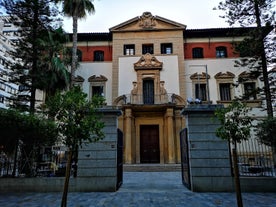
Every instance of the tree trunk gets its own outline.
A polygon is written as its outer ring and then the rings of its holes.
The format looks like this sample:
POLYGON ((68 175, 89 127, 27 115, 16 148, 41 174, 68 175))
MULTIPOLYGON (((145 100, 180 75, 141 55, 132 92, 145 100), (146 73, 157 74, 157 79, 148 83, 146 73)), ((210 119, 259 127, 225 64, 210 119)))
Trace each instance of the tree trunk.
POLYGON ((239 173, 238 162, 236 148, 233 148, 232 151, 233 159, 234 171, 234 175, 235 185, 236 195, 237 203, 238 207, 243 207, 242 195, 241 193, 240 180, 239 173))
POLYGON ((74 76, 75 78, 75 73, 77 66, 77 59, 78 61, 77 54, 77 36, 78 22, 78 18, 75 14, 73 17, 73 40, 72 55, 72 59, 71 72, 71 76, 70 87, 72 88, 73 84, 74 76))
POLYGON ((14 160, 14 164, 12 174, 12 175, 14 178, 16 174, 17 162, 18 151, 19 139, 17 139, 15 149, 14 160))
POLYGON ((69 153, 67 161, 65 177, 64 187, 63 194, 62 198, 61 207, 66 207, 67 205, 67 198, 69 185, 70 175, 72 159, 73 152, 71 148, 69 149, 69 153))
POLYGON ((269 83, 267 68, 267 60, 265 52, 264 41, 260 16, 261 15, 260 12, 259 6, 260 6, 258 1, 255 1, 255 9, 256 21, 258 33, 258 38, 260 42, 260 53, 261 59, 262 71, 264 86, 264 91, 266 100, 267 110, 267 115, 271 117, 273 117, 273 109, 272 105, 270 88, 269 83))

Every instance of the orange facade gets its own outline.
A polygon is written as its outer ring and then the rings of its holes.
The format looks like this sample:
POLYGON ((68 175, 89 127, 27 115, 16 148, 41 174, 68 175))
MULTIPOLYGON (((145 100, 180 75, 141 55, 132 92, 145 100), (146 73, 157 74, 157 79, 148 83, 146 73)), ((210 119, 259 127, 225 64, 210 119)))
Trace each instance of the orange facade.
POLYGON ((203 57, 206 58, 216 58, 216 47, 220 47, 222 46, 227 48, 227 57, 230 58, 239 57, 239 54, 235 53, 234 50, 233 46, 231 43, 227 42, 200 42, 198 43, 185 43, 184 46, 184 58, 187 59, 192 59, 192 49, 195 48, 203 48, 203 57))
POLYGON ((85 62, 89 62, 94 61, 94 52, 97 51, 103 51, 104 53, 104 61, 112 61, 112 46, 78 46, 78 48, 82 53, 82 61, 85 62))
MULTIPOLYGON (((198 43, 185 43, 184 46, 184 59, 193 59, 192 54, 192 49, 195 48, 203 48, 203 57, 206 58, 216 58, 216 47, 218 47, 222 46, 227 48, 227 57, 230 58, 234 58, 239 57, 239 54, 235 53, 234 49, 231 43, 227 42, 214 42, 210 43, 206 42, 202 42, 198 43)), ((94 52, 97 51, 103 51, 104 53, 104 61, 112 61, 112 46, 78 46, 78 48, 82 53, 82 61, 85 62, 89 62, 94 61, 94 52)))

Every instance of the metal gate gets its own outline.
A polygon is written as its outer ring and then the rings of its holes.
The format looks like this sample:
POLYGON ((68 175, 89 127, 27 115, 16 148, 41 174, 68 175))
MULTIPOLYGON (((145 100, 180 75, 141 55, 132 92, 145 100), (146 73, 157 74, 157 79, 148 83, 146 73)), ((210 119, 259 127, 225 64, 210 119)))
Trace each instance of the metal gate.
POLYGON ((117 190, 119 189, 123 182, 123 132, 119 129, 117 129, 117 182, 116 186, 117 190))
POLYGON ((180 133, 181 156, 181 160, 182 176, 182 183, 189 189, 191 189, 190 177, 189 160, 188 144, 187 137, 187 128, 184 128, 180 133))

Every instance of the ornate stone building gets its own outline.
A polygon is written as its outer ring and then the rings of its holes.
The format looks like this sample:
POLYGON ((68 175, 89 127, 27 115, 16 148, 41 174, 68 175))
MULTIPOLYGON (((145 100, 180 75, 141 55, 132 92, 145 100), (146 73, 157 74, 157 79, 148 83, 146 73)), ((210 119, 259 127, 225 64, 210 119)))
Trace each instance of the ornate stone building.
MULTIPOLYGON (((246 83, 236 86, 237 79, 246 75, 244 69, 235 67, 235 61, 240 56, 233 51, 232 43, 241 40, 245 29, 239 28, 221 28, 188 30, 185 25, 158 16, 154 16, 149 12, 145 12, 141 15, 111 28, 109 33, 84 33, 78 34, 78 50, 80 66, 76 73, 76 84, 80 84, 83 89, 87 93, 89 98, 96 94, 105 96, 107 106, 120 108, 124 114, 118 118, 119 128, 124 132, 124 163, 180 163, 180 150, 179 133, 185 126, 185 119, 180 114, 188 99, 192 102, 198 98, 202 103, 225 104, 230 103, 234 97, 251 91, 255 88, 263 86, 260 79, 249 79, 246 83)), ((248 101, 254 108, 253 112, 260 118, 264 114, 259 107, 263 104, 259 96, 252 96, 248 101)))

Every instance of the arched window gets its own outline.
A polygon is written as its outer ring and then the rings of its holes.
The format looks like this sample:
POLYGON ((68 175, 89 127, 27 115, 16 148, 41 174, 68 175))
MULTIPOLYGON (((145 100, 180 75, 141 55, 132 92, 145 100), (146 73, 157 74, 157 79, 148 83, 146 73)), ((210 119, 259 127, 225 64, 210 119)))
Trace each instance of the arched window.
POLYGON ((204 57, 203 54, 203 48, 197 47, 195 48, 193 48, 192 51, 192 57, 195 58, 203 58, 204 57))
POLYGON ((216 47, 216 57, 219 58, 226 58, 227 56, 227 48, 223 46, 218 46, 220 47, 216 47))
POLYGON ((96 50, 98 51, 94 51, 94 61, 104 61, 104 51, 96 50))
POLYGON ((82 51, 78 49, 77 50, 78 63, 79 62, 83 61, 82 60, 82 51))

